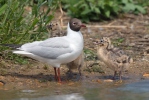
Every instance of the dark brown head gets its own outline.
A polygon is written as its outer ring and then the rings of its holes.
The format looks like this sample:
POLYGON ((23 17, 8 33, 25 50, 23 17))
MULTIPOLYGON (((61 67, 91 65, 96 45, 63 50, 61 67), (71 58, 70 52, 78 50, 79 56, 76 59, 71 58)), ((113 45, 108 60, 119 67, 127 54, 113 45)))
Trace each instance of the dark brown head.
POLYGON ((57 26, 58 28, 58 22, 52 22, 46 26, 48 30, 52 31, 58 29, 57 26))
POLYGON ((101 38, 99 42, 99 46, 102 46, 107 47, 109 44, 108 38, 104 37, 102 38, 101 38))
POLYGON ((71 30, 75 31, 79 31, 81 28, 82 27, 86 27, 86 26, 82 24, 82 23, 79 19, 75 18, 71 18, 73 19, 70 19, 69 23, 70 27, 71 30))

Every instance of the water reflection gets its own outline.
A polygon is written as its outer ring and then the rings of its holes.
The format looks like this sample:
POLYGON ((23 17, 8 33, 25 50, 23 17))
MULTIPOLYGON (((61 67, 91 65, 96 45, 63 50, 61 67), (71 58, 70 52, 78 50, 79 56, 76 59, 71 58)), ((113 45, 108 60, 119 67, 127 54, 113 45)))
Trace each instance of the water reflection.
POLYGON ((34 98, 26 98, 14 99, 17 100, 85 100, 84 97, 77 93, 72 93, 74 94, 60 95, 50 96, 46 96, 34 98))
POLYGON ((123 85, 125 86, 118 88, 119 90, 133 92, 138 93, 149 92, 149 80, 144 80, 139 82, 123 85))

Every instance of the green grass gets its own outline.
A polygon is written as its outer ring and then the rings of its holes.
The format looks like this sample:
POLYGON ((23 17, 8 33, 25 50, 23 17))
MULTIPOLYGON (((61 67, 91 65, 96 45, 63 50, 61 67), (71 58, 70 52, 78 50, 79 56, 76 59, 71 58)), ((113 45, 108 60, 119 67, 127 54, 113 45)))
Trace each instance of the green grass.
POLYGON ((118 46, 122 44, 125 40, 124 38, 119 38, 112 40, 112 44, 115 46, 118 46))
POLYGON ((85 58, 86 61, 92 60, 96 60, 97 57, 95 52, 89 49, 85 48, 84 50, 85 58))
POLYGON ((89 73, 94 72, 101 73, 105 73, 101 67, 101 66, 98 65, 100 64, 95 63, 91 66, 86 68, 84 71, 91 72, 89 73))
MULTIPOLYGON (((0 44, 21 44, 34 41, 37 40, 42 40, 48 37, 45 36, 48 34, 48 33, 46 29, 46 24, 47 24, 52 20, 54 16, 54 12, 58 5, 56 2, 59 2, 59 0, 38 0, 37 4, 33 3, 33 0, 0 0, 0 44), (41 7, 45 7, 43 6, 48 6, 45 12, 40 10, 41 7), (26 10, 27 7, 31 9, 32 10, 26 10)), ((3 59, 13 60, 14 61, 23 64, 27 64, 28 62, 28 60, 27 59, 13 54, 9 52, 5 52, 9 50, 9 48, 7 47, 0 46, 0 57, 3 59)))

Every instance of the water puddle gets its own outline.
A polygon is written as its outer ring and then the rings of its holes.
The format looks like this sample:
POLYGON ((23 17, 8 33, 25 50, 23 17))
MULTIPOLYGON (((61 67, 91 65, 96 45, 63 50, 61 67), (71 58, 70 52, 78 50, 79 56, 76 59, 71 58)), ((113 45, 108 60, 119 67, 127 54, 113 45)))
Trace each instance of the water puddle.
POLYGON ((69 84, 51 84, 51 86, 42 88, 27 89, 23 89, 15 90, 17 89, 5 90, 0 90, 0 100, 148 100, 149 96, 149 80, 142 80, 138 82, 127 83, 123 82, 124 83, 118 83, 114 82, 108 83, 101 83, 83 82, 77 82, 71 85, 69 84))

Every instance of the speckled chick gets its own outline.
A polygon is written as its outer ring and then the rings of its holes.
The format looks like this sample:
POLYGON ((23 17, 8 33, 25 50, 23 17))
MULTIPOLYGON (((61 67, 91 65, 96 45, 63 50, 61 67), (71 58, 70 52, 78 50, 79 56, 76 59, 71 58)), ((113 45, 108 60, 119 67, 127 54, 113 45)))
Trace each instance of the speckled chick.
POLYGON ((100 60, 105 63, 108 67, 114 71, 114 75, 113 79, 117 78, 116 77, 116 75, 118 75, 120 80, 121 80, 122 72, 125 67, 128 71, 128 68, 130 64, 131 63, 133 62, 132 58, 131 58, 124 53, 124 51, 117 48, 114 48, 114 47, 111 43, 110 39, 108 37, 104 37, 101 39, 100 40, 97 51, 97 55, 99 59, 100 60))

